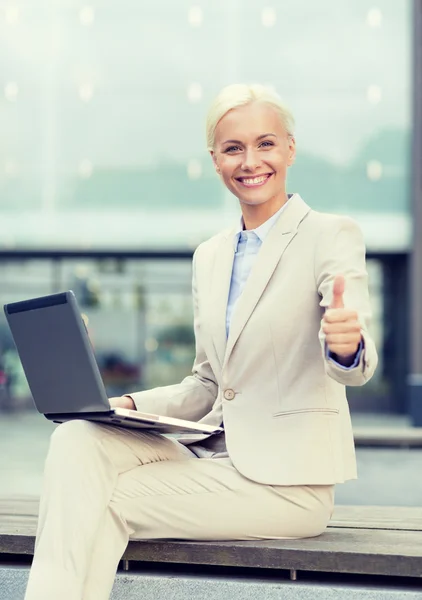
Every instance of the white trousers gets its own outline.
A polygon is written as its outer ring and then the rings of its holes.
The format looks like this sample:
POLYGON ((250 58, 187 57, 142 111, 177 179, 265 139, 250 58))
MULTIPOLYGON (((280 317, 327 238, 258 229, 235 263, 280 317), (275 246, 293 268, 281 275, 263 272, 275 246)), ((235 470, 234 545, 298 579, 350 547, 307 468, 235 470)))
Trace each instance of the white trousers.
POLYGON ((233 466, 229 458, 213 459, 197 458, 187 447, 161 435, 76 420, 59 425, 52 435, 45 467, 34 558, 24 600, 107 600, 110 595, 118 565, 130 537, 141 539, 242 540, 271 539, 288 539, 317 536, 325 530, 333 510, 334 485, 276 486, 259 484, 244 477, 233 466))

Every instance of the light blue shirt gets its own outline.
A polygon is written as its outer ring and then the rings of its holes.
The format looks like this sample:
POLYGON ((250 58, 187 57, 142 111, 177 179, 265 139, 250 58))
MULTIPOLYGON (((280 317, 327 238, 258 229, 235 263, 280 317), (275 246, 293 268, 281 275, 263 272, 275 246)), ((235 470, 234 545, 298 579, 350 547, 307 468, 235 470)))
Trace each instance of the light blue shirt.
MULTIPOLYGON (((256 259, 260 248, 270 230, 274 225, 288 204, 287 201, 273 216, 257 228, 250 230, 244 230, 243 218, 241 218, 239 228, 236 232, 233 240, 235 253, 232 272, 226 318, 226 332, 228 337, 232 318, 238 300, 241 295, 256 259)), ((331 353, 327 350, 327 357, 344 369, 350 369, 354 368, 358 365, 362 348, 361 344, 353 364, 349 367, 345 367, 341 365, 331 357, 331 353)))

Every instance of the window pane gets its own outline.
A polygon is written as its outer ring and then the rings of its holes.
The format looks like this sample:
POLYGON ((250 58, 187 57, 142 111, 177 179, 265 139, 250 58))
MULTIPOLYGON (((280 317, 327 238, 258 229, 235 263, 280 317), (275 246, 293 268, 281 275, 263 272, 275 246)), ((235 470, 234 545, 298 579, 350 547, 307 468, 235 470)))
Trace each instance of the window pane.
POLYGON ((234 221, 238 212, 237 201, 222 189, 205 148, 204 123, 207 106, 222 86, 235 81, 257 81, 274 85, 296 116, 298 153, 297 164, 290 170, 289 191, 299 192, 314 209, 351 214, 362 224, 369 250, 404 250, 410 245, 409 193, 410 140, 411 1, 381 0, 376 7, 367 0, 322 0, 315 5, 306 0, 268 4, 250 0, 220 0, 212 3, 165 0, 152 2, 108 1, 85 6, 69 0, 58 3, 20 1, 18 16, 11 13, 0 21, 0 68, 4 99, 0 104, 0 124, 4 143, 0 147, 0 244, 21 246, 126 247, 191 247, 234 221))

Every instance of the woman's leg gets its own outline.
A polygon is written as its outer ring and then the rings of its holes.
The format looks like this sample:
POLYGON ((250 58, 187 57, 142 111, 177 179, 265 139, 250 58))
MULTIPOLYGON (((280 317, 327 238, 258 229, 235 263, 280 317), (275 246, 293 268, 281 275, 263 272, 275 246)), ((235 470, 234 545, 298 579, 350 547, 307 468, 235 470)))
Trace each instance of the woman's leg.
MULTIPOLYGON (((47 458, 45 468, 34 559, 29 578, 25 600, 80 600, 84 598, 83 587, 97 536, 106 521, 111 553, 116 556, 116 565, 127 544, 128 534, 126 525, 119 515, 109 505, 120 474, 150 463, 171 460, 183 461, 192 458, 193 462, 197 460, 187 448, 160 435, 102 425, 79 420, 60 425, 53 433, 47 458)), ((106 554, 110 550, 107 544, 104 550, 106 554)))
POLYGON ((107 600, 110 594, 123 543, 116 547, 116 538, 123 525, 132 538, 143 539, 171 538, 205 540, 243 540, 297 538, 317 536, 324 531, 332 514, 334 499, 334 486, 268 486, 256 483, 240 475, 229 459, 202 459, 152 463, 135 468, 120 475, 98 532, 84 589, 83 600, 107 600))

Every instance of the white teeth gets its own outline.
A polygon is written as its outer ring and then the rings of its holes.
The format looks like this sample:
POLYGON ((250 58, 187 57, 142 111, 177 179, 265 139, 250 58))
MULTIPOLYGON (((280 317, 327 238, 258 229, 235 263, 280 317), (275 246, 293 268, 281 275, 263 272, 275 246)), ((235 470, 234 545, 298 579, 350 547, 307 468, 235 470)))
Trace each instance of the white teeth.
POLYGON ((267 174, 266 176, 261 176, 250 179, 242 179, 242 182, 247 185, 250 185, 262 183, 264 181, 268 178, 267 174))

